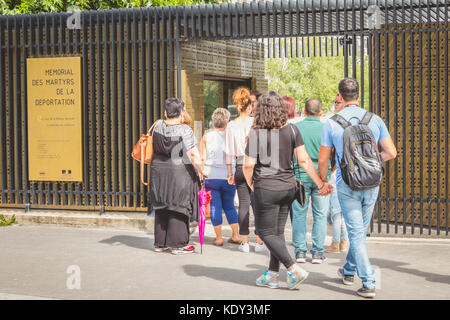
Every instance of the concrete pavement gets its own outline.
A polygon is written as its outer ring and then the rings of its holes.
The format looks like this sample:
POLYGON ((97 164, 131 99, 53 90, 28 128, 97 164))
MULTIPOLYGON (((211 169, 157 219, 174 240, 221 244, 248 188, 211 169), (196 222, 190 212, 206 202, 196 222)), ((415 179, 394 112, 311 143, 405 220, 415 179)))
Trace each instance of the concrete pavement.
MULTIPOLYGON (((286 269, 281 270, 281 290, 256 287, 253 283, 268 264, 268 254, 252 253, 246 254, 239 252, 236 245, 227 244, 223 247, 212 246, 213 234, 212 226, 208 223, 203 254, 176 256, 166 253, 153 253, 153 235, 145 231, 131 231, 104 229, 85 229, 49 226, 16 226, 0 228, 0 248, 1 252, 0 275, 0 299, 35 299, 44 298, 67 299, 237 299, 241 300, 264 299, 362 299, 354 293, 362 284, 357 277, 353 286, 344 286, 337 278, 335 270, 344 263, 345 254, 327 254, 328 261, 321 265, 306 264, 302 266, 310 272, 310 276, 301 286, 299 292, 285 289, 286 269), (80 289, 74 288, 73 277, 78 275, 76 270, 80 271, 80 289)), ((376 267, 381 288, 377 290, 377 299, 450 299, 450 240, 384 240, 368 238, 368 249, 372 264, 376 267)), ((198 238, 194 233, 193 240, 199 253, 198 238)), ((288 240, 291 253, 293 248, 288 240)))
MULTIPOLYGON (((29 213, 19 209, 15 209, 1 208, 0 213, 9 219, 14 214, 17 222, 23 225, 53 225, 69 227, 86 228, 108 228, 124 230, 138 230, 142 231, 153 230, 154 222, 154 216, 147 216, 146 212, 107 212, 101 215, 97 212, 91 211, 49 210, 32 209, 29 213)), ((416 237, 431 239, 449 239, 445 229, 441 229, 438 235, 436 228, 429 228, 424 225, 423 234, 420 234, 419 226, 415 225, 413 230, 410 225, 403 226, 400 222, 396 225, 392 223, 380 222, 374 216, 372 236, 379 237, 418 238, 416 237)), ((313 223, 313 218, 310 206, 308 212, 306 221, 307 225, 307 230, 311 231, 313 223)), ((328 226, 328 234, 332 235, 332 227, 328 226)), ((253 221, 253 215, 251 212, 249 220, 253 221)), ((227 221, 224 214, 224 221, 227 221)), ((207 222, 211 220, 207 219, 207 222)))

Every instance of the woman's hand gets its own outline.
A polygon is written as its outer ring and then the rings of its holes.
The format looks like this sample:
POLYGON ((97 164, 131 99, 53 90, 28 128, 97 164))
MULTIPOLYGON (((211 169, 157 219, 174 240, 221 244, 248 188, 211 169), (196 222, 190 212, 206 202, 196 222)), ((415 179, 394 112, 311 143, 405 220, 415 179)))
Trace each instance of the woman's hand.
POLYGON ((245 179, 246 179, 247 185, 253 187, 253 178, 254 168, 256 163, 256 159, 254 158, 252 158, 247 155, 245 155, 244 158, 243 171, 245 179))
POLYGON ((197 147, 194 147, 187 151, 187 154, 191 163, 194 167, 196 171, 200 178, 201 178, 202 175, 203 177, 208 178, 210 172, 206 172, 204 167, 203 167, 199 151, 197 147))
POLYGON ((188 112, 185 109, 182 113, 181 123, 185 124, 192 128, 193 128, 193 120, 190 116, 188 112))
POLYGON ((235 178, 233 172, 233 168, 232 163, 233 165, 233 159, 230 155, 226 154, 226 160, 227 174, 227 178, 228 184, 233 185, 235 185, 235 178))

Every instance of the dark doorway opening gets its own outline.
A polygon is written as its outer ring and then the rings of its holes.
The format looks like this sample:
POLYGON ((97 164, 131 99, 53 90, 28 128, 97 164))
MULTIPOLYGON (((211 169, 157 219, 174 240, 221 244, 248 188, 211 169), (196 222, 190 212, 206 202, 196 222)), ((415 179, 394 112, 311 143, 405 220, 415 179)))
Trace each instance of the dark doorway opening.
POLYGON ((211 118, 212 114, 216 108, 221 107, 226 108, 231 112, 231 121, 238 116, 237 110, 232 99, 233 91, 239 87, 247 87, 250 91, 252 82, 250 78, 239 78, 227 77, 212 75, 204 75, 204 111, 205 131, 213 128, 211 118))

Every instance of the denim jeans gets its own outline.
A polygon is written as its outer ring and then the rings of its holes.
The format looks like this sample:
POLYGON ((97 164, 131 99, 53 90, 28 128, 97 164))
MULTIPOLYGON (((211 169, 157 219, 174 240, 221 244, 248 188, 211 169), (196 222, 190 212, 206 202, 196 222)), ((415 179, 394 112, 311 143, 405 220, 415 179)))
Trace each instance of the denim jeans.
POLYGON ((311 202, 313 217, 312 240, 312 246, 311 253, 324 253, 324 244, 327 228, 327 216, 329 208, 329 196, 322 196, 318 194, 318 188, 316 184, 312 182, 305 182, 303 184, 305 188, 306 202, 304 206, 302 206, 295 200, 292 205, 293 217, 292 226, 293 242, 295 249, 295 253, 300 252, 307 252, 306 229, 306 215, 308 210, 310 199, 311 197, 311 202))
POLYGON ((332 242, 338 242, 343 241, 348 239, 344 220, 342 216, 336 188, 334 188, 332 193, 330 197, 330 208, 328 216, 328 221, 331 226, 333 231, 332 238, 332 242))
POLYGON ((228 184, 227 180, 223 179, 206 179, 205 187, 207 191, 211 191, 211 196, 212 196, 210 204, 211 210, 211 219, 213 226, 217 226, 222 224, 222 209, 225 213, 229 224, 233 224, 238 223, 238 214, 236 209, 234 205, 234 199, 236 192, 236 186, 228 184))
POLYGON ((347 228, 350 245, 346 259, 346 263, 344 266, 344 275, 353 275, 356 273, 362 280, 363 286, 370 288, 374 288, 376 284, 375 273, 370 263, 365 243, 366 239, 367 231, 369 225, 372 217, 374 207, 378 197, 379 187, 374 188, 362 191, 354 191, 347 186, 342 180, 337 185, 338 196, 342 212, 347 228))

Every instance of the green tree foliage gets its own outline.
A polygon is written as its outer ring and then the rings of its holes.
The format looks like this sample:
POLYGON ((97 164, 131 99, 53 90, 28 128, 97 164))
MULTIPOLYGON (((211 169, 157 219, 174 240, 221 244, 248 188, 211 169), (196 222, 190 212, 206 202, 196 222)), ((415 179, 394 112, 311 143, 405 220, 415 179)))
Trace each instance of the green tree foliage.
MULTIPOLYGON (((302 110, 306 101, 311 98, 316 98, 321 100, 324 111, 328 111, 332 107, 335 97, 338 92, 338 83, 344 76, 344 58, 341 54, 340 56, 324 56, 286 59, 284 58, 276 58, 266 59, 266 77, 269 82, 269 89, 279 93, 279 94, 293 97, 296 101, 298 110, 302 110)), ((368 108, 369 99, 368 81, 369 77, 368 72, 368 58, 366 57, 364 64, 364 107, 368 108)), ((361 75, 360 60, 360 56, 358 51, 356 61, 356 79, 360 82, 361 75)), ((351 70, 352 61, 352 57, 349 57, 349 70, 351 70)))
POLYGON ((180 5, 207 4, 212 4, 226 2, 228 0, 0 0, 0 14, 32 14, 46 12, 66 12, 70 6, 76 5, 81 10, 103 10, 108 9, 135 8, 180 5))
POLYGON ((210 121, 213 113, 215 109, 218 105, 219 99, 219 82, 215 81, 210 81, 206 80, 202 83, 204 83, 204 116, 205 122, 209 122, 204 125, 209 128, 212 128, 212 124, 210 127, 210 121))

